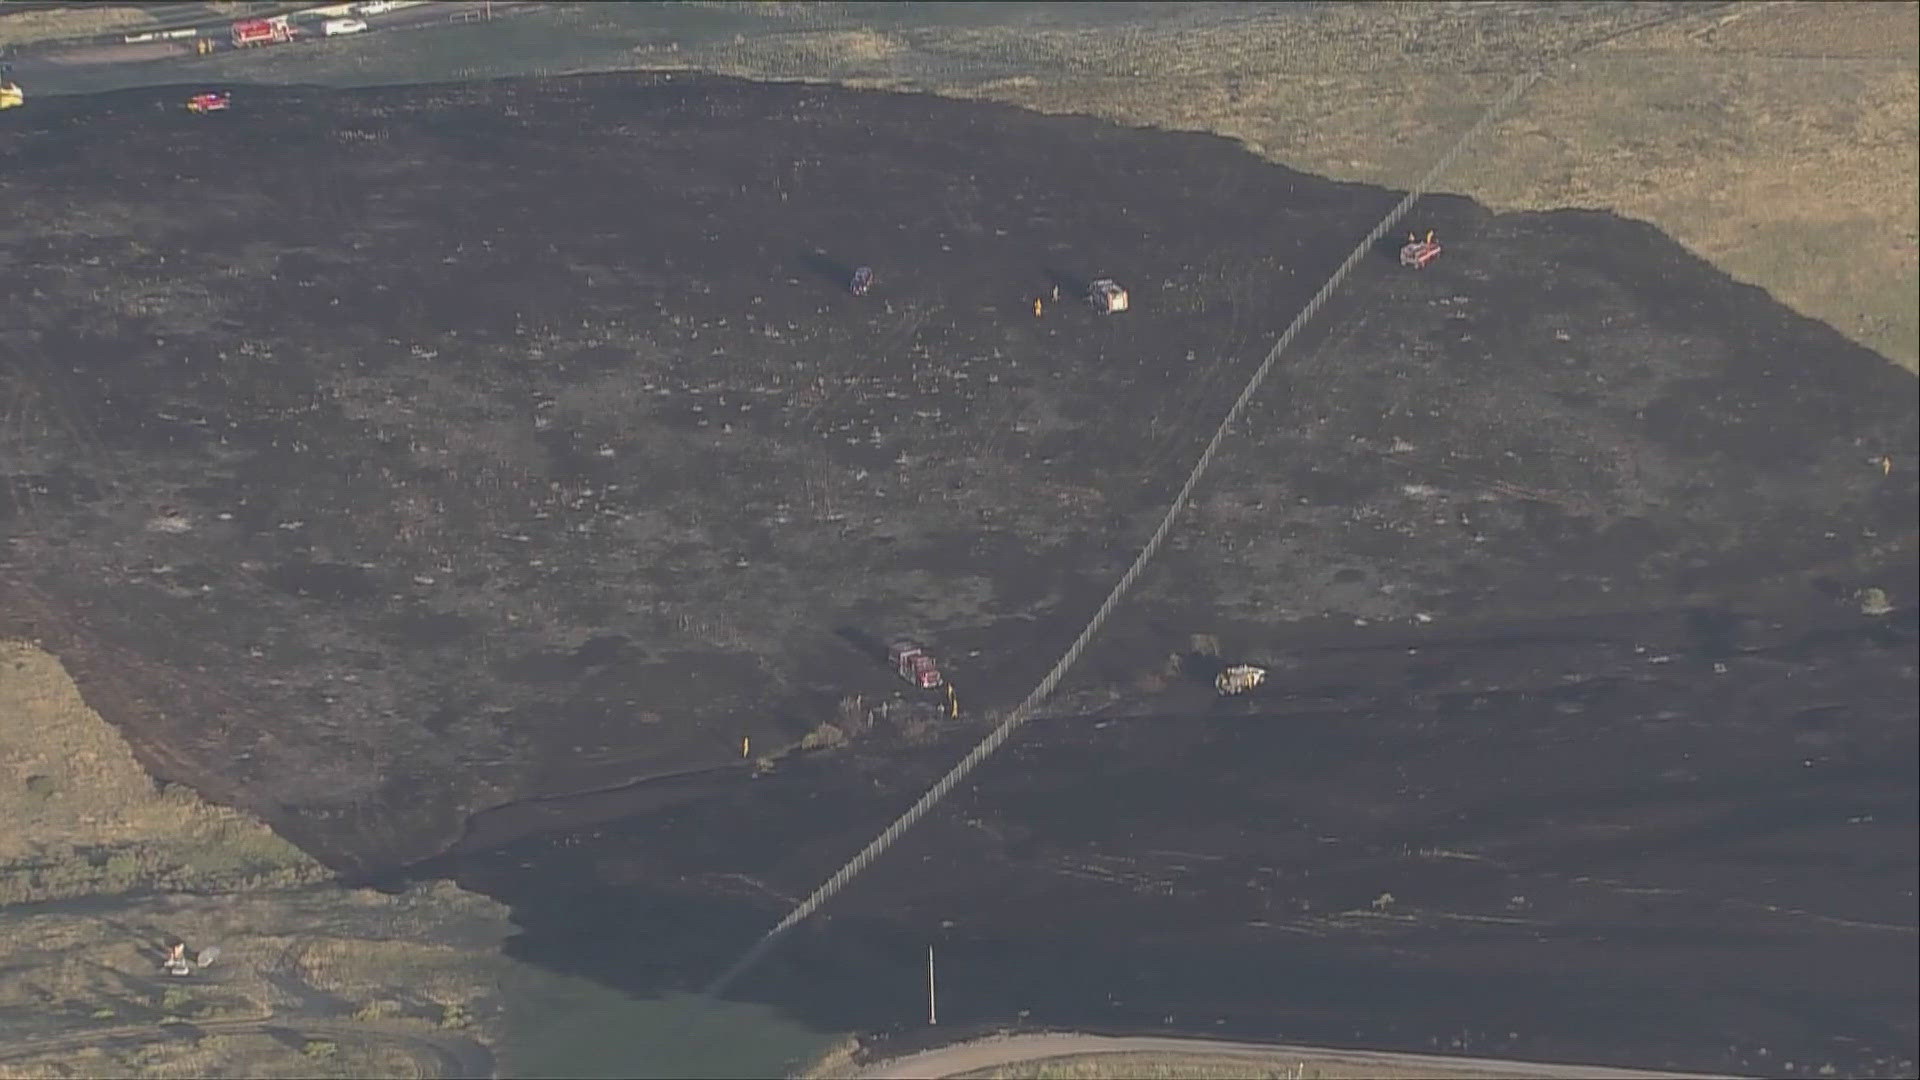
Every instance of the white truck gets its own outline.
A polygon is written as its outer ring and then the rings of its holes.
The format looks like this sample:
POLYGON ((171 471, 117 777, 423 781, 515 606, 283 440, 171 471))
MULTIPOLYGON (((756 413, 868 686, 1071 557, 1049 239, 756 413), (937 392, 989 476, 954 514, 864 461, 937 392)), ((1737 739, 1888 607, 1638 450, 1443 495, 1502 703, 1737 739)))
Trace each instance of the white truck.
POLYGON ((1129 310, 1130 302, 1127 290, 1110 278, 1102 278, 1092 282, 1089 288, 1087 299, 1090 305, 1097 311, 1103 314, 1121 313, 1129 310))
POLYGON ((338 18, 326 20, 322 23, 321 32, 323 37, 331 37, 363 32, 368 29, 367 23, 361 19, 353 18, 338 18))

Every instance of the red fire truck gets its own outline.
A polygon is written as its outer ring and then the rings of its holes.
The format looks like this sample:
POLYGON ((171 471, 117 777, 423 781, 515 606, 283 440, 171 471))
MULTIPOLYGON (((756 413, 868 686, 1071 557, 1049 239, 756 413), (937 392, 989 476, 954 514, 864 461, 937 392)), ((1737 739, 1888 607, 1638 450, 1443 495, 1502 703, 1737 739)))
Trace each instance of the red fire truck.
POLYGON ((890 658, 900 677, 911 684, 924 689, 936 689, 943 685, 943 676, 934 660, 923 648, 910 642, 903 641, 894 643, 890 650, 890 658))
POLYGON ((1434 238, 1434 232, 1430 230, 1422 240, 1409 233, 1409 242, 1400 249, 1400 262, 1402 266, 1414 269, 1424 269, 1442 253, 1442 247, 1434 238))
POLYGON ((288 21, 288 17, 283 15, 269 18, 242 20, 232 24, 232 42, 236 48, 291 42, 295 36, 295 31, 288 21))

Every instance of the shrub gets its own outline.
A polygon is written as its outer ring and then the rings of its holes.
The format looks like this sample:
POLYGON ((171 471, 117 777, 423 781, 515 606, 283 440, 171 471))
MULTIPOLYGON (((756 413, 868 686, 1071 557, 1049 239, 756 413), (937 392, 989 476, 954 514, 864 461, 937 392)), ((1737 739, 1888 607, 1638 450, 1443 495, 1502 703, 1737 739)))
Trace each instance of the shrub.
POLYGON ((801 743, 802 749, 811 750, 841 746, 847 741, 847 736, 841 728, 831 723, 822 723, 806 736, 801 743))
POLYGON ((858 695, 851 695, 841 698, 837 711, 840 726, 846 731, 856 733, 864 731, 871 726, 871 717, 864 705, 864 698, 858 695))

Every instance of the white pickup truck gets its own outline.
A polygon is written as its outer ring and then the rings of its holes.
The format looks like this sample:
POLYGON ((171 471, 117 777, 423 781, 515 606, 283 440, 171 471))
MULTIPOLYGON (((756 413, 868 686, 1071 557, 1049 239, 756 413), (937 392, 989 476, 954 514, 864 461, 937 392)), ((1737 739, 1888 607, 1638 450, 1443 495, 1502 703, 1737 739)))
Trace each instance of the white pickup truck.
POLYGON ((352 9, 356 15, 369 16, 384 14, 396 9, 393 0, 370 0, 370 2, 358 4, 352 9))
POLYGON ((330 37, 363 32, 368 29, 366 22, 356 18, 337 18, 327 20, 322 23, 321 31, 323 37, 330 37))

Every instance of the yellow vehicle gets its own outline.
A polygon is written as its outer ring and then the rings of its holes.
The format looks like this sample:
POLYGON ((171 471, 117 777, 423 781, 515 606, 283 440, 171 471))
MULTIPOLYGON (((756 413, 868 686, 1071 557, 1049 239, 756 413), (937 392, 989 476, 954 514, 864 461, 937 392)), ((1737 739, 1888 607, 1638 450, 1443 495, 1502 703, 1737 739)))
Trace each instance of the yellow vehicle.
POLYGON ((19 85, 10 81, 0 82, 0 110, 8 109, 23 106, 25 101, 24 92, 19 85))
POLYGON ((1265 669, 1259 666, 1242 664, 1229 667, 1220 673, 1216 680, 1216 689, 1222 696, 1233 696, 1244 693, 1261 685, 1265 680, 1267 673, 1265 669))

